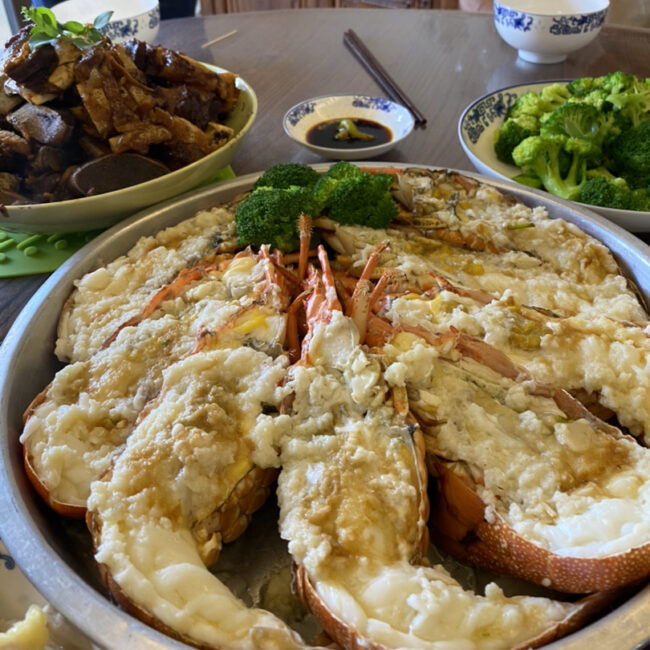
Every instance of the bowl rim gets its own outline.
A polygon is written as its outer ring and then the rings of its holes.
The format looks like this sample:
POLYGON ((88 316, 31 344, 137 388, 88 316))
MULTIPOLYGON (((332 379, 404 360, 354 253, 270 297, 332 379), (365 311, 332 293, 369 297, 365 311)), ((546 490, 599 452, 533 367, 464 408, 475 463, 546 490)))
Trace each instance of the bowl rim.
MULTIPOLYGON (((537 10, 532 11, 527 9, 516 8, 507 3, 510 0, 493 0, 493 7, 499 6, 509 10, 518 12, 527 15, 542 18, 553 18, 571 16, 589 16, 599 14, 608 10, 611 3, 610 0, 599 0, 605 5, 601 8, 587 11, 551 12, 545 12, 537 10)), ((494 12, 495 23, 496 21, 496 12, 494 12)))
MULTIPOLYGON (((138 7, 132 8, 138 11, 137 13, 131 13, 132 9, 129 9, 130 1, 116 9, 111 6, 107 9, 113 11, 113 15, 109 23, 126 21, 132 19, 138 18, 160 8, 160 4, 159 0, 136 0, 139 5, 140 1, 148 6, 140 11, 138 7)), ((63 0, 54 5, 51 9, 59 21, 60 19, 57 10, 65 9, 72 6, 77 0, 63 0)), ((73 20, 73 17, 64 18, 64 20, 73 20)), ((96 14, 101 13, 101 9, 96 12, 96 14)))
POLYGON ((339 156, 343 151, 347 152, 354 151, 355 156, 375 154, 379 151, 385 151, 395 146, 411 134, 415 126, 415 119, 406 106, 386 97, 361 93, 349 93, 345 94, 328 94, 302 100, 291 107, 286 111, 282 119, 283 128, 286 134, 297 143, 313 151, 329 155, 339 156), (292 131, 289 119, 289 115, 302 105, 321 100, 334 99, 346 99, 355 97, 366 98, 373 100, 379 100, 398 108, 406 116, 405 131, 397 138, 395 131, 387 121, 382 122, 383 126, 391 127, 392 138, 388 142, 346 150, 318 145, 313 145, 303 138, 299 137, 292 131))

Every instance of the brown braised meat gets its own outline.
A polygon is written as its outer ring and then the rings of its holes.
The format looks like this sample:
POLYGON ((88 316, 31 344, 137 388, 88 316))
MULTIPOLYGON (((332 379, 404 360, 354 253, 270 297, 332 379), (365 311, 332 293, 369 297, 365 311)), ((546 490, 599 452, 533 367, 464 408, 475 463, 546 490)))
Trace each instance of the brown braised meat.
POLYGON ((188 57, 160 46, 153 46, 140 41, 133 40, 124 44, 135 64, 147 77, 155 81, 156 90, 163 100, 163 107, 171 113, 189 120, 202 129, 206 128, 209 122, 216 122, 232 110, 238 100, 239 92, 235 84, 235 75, 228 73, 216 75, 188 57))
POLYGON ((21 30, 7 42, 7 48, 3 55, 5 75, 15 82, 14 88, 29 102, 39 104, 59 96, 73 83, 73 72, 74 66, 82 52, 67 39, 61 39, 53 45, 47 44, 35 49, 31 49, 28 42, 29 36, 29 25, 21 30))
POLYGON ((21 185, 2 192, 3 201, 15 194, 17 202, 23 202, 26 195, 33 202, 56 201, 124 186, 137 174, 123 174, 114 184, 101 182, 80 183, 74 173, 84 165, 84 179, 92 171, 98 179, 115 165, 113 155, 124 155, 124 165, 138 164, 139 179, 151 169, 157 175, 189 164, 225 145, 234 132, 221 121, 236 104, 239 94, 233 74, 216 74, 180 53, 134 40, 125 45, 113 44, 107 39, 89 49, 81 50, 65 39, 32 50, 28 43, 29 31, 27 27, 13 37, 0 57, 0 81, 5 90, 0 104, 0 170, 17 174, 21 185), (128 155, 133 153, 148 157, 155 164, 145 165, 142 160, 128 155), (105 156, 107 160, 106 171, 101 163, 105 156))

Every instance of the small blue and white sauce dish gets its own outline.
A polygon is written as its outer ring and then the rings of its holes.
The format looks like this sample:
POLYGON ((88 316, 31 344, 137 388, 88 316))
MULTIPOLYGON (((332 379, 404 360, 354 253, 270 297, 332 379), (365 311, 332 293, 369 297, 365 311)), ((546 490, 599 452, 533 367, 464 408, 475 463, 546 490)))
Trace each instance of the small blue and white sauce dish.
POLYGON ((108 3, 100 4, 93 0, 65 0, 51 8, 60 24, 72 19, 84 24, 92 23, 97 15, 108 10, 113 12, 109 23, 100 30, 106 36, 110 38, 113 43, 121 43, 134 38, 152 44, 158 33, 160 24, 160 13, 159 0, 112 0, 108 3))
POLYGON ((365 160, 381 155, 394 147, 408 136, 414 128, 414 118, 407 108, 386 98, 361 95, 339 95, 317 97, 303 101, 289 109, 283 119, 284 131, 295 141, 310 151, 328 159, 337 160, 365 160))
POLYGON ((558 63, 565 60, 568 54, 585 46, 597 37, 605 20, 609 6, 609 0, 520 0, 494 0, 493 13, 495 28, 504 41, 517 50, 520 58, 528 62, 547 64, 558 63))

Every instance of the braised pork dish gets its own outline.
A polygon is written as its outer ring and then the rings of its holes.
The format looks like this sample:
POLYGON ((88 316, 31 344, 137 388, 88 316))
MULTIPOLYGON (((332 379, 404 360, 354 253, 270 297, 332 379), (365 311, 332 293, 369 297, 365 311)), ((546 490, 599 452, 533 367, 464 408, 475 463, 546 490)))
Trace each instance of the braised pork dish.
POLYGON ((221 122, 235 106, 239 93, 233 74, 214 72, 183 54, 135 40, 123 44, 113 44, 107 37, 91 47, 80 49, 69 39, 62 38, 35 48, 29 45, 30 26, 25 27, 8 41, 0 59, 0 204, 44 203, 99 194, 149 180, 189 164, 218 149, 231 139, 233 131, 221 122))
POLYGON ((479 180, 443 170, 405 169, 376 172, 337 162, 323 175, 297 164, 264 173, 250 192, 143 239, 123 256, 79 278, 59 320, 56 355, 65 364, 27 409, 21 440, 27 474, 46 503, 62 516, 86 518, 99 572, 111 597, 140 620, 195 647, 254 650, 318 646, 383 649, 508 650, 541 646, 584 625, 629 588, 638 588, 650 575, 650 328, 644 304, 605 246, 566 221, 550 218, 544 206, 531 207, 479 180), (295 593, 323 628, 319 637, 301 637, 287 619, 238 599, 214 574, 223 546, 239 537, 273 490, 279 506, 278 528, 293 564, 295 593), (506 591, 494 580, 477 591, 451 577, 440 557, 514 580, 519 592, 506 591))

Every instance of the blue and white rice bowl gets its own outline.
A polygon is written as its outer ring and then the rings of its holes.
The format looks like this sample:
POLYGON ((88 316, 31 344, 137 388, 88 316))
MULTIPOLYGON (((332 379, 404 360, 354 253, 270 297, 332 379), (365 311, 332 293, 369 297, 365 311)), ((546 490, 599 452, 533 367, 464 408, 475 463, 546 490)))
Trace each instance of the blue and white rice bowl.
POLYGON ((414 128, 414 118, 407 108, 386 98, 363 95, 337 95, 335 96, 324 96, 308 99, 292 107, 283 117, 283 127, 288 136, 307 149, 325 158, 335 160, 365 160, 381 155, 394 147, 408 136, 414 128), (307 134, 313 127, 326 121, 341 120, 346 118, 373 121, 390 130, 391 138, 385 143, 350 149, 320 146, 308 142, 307 134))
POLYGON ((112 0, 108 3, 100 4, 93 0, 65 0, 51 8, 60 24, 73 19, 84 24, 92 23, 97 15, 108 10, 114 11, 110 21, 101 31, 115 43, 125 42, 134 38, 153 44, 159 30, 160 22, 160 13, 159 0, 112 0))
POLYGON ((516 49, 520 58, 528 62, 549 64, 564 61, 568 54, 585 46, 597 36, 605 20, 609 5, 609 0, 533 0, 494 0, 494 23, 497 31, 504 41, 516 49))

